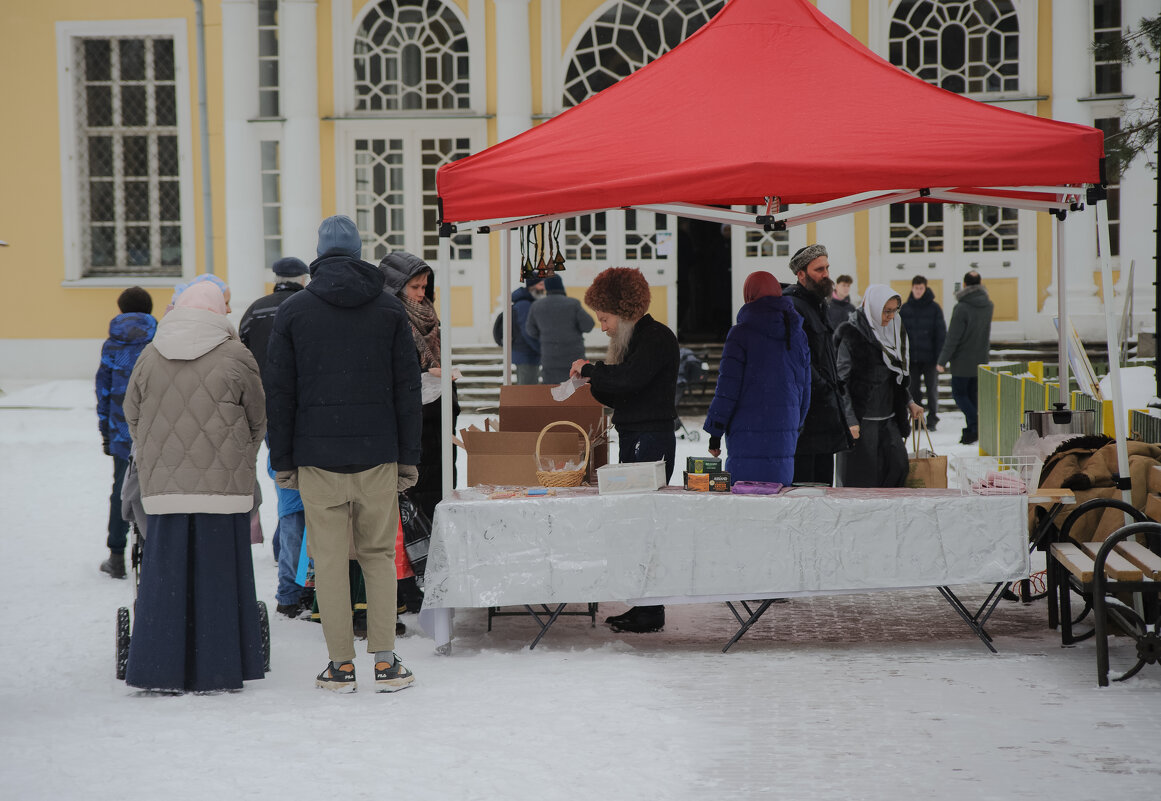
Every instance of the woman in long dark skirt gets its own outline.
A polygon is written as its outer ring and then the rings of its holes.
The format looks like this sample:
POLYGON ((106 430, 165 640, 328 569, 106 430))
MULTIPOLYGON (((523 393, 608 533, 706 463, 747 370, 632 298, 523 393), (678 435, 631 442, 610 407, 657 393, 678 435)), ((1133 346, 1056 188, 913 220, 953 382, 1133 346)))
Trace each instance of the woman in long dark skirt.
POLYGON ((205 282, 188 287, 158 326, 157 336, 142 354, 131 376, 124 407, 136 450, 143 506, 149 518, 127 667, 127 684, 144 689, 168 691, 215 691, 241 689, 243 681, 263 678, 262 648, 250 546, 249 512, 253 502, 256 453, 265 431, 265 402, 256 362, 227 319, 225 302, 219 287, 205 282))

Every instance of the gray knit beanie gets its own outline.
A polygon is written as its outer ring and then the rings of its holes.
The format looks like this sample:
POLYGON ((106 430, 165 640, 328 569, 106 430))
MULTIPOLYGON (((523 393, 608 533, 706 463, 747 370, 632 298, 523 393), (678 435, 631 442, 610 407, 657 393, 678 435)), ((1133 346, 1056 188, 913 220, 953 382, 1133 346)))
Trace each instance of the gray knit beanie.
POLYGON ((790 269, 795 276, 800 272, 806 270, 807 266, 814 260, 820 257, 829 256, 826 247, 820 244, 812 244, 798 250, 793 256, 790 261, 790 269))
POLYGON ((323 220, 318 229, 318 238, 317 253, 319 258, 331 255, 345 255, 357 258, 361 257, 362 243, 356 225, 350 218, 344 215, 334 215, 323 220))

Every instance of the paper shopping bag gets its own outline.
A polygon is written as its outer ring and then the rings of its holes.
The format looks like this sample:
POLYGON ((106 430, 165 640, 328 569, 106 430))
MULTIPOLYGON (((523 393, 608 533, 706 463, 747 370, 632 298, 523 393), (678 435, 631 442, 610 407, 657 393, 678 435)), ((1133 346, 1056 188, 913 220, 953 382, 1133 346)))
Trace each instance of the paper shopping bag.
POLYGON ((920 418, 912 433, 912 452, 909 458, 908 474, 905 480, 905 488, 947 488, 947 455, 936 455, 924 420, 920 418), (927 436, 929 449, 919 449, 919 426, 927 436))

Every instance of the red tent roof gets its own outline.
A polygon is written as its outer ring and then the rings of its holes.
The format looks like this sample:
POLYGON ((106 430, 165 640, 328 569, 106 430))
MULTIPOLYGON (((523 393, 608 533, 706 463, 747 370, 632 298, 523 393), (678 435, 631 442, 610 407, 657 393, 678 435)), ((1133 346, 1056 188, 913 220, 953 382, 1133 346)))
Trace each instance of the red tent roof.
POLYGON ((757 204, 769 194, 785 203, 817 202, 873 190, 937 187, 1050 186, 1098 182, 1104 135, 1093 128, 1034 117, 974 101, 923 82, 878 57, 804 0, 730 0, 721 12, 678 47, 605 90, 538 127, 439 169, 438 189, 447 223, 541 215, 680 201, 704 205, 757 204))

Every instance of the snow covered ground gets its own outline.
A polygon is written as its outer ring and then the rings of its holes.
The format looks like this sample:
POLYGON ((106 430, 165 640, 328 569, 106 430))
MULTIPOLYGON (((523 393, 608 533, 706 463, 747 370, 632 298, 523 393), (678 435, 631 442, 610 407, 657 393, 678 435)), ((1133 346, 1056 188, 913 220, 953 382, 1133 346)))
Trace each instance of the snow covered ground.
MULTIPOLYGON (((1001 653, 991 656, 934 590, 798 599, 777 606, 727 655, 719 653, 734 624, 723 605, 669 607, 663 634, 617 635, 580 617, 562 618, 534 651, 527 650, 535 625, 526 618, 500 618, 488 634, 484 610, 460 610, 453 656, 437 656, 431 641, 414 632, 399 640, 398 651, 417 676, 415 687, 399 694, 333 695, 313 688, 313 677, 327 661, 319 625, 272 616, 272 672, 239 693, 176 697, 139 694, 114 679, 114 613, 132 600, 132 584, 100 575, 112 462, 101 452, 90 383, 4 382, 0 408, 0 556, 8 577, 2 641, 6 662, 0 687, 0 796, 6 799, 148 799, 155 801, 216 798, 483 799, 967 799, 1156 797, 1161 783, 1156 721, 1161 713, 1161 668, 1153 664, 1128 683, 1097 689, 1092 641, 1065 650, 1045 624, 1044 604, 1002 603, 989 627, 1001 653)), ((274 565, 269 543, 253 547, 259 596, 273 609, 274 565)), ((939 452, 971 456, 976 449, 956 444, 963 418, 947 413, 934 439, 939 452)), ((679 457, 705 452, 702 442, 679 441, 679 457)), ((267 536, 275 529, 274 503, 262 507, 267 536)), ((1117 642, 1113 659, 1129 662, 1125 643, 1117 642)), ((599 620, 625 607, 604 603, 599 620)), ((360 654, 358 672, 371 671, 370 657, 360 654)))

